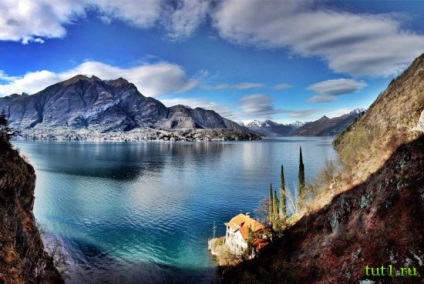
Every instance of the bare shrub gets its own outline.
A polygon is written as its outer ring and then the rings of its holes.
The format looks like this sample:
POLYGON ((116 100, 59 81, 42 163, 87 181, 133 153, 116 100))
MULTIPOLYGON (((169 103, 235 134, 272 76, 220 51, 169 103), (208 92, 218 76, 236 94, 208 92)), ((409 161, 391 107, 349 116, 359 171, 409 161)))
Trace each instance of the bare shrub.
POLYGON ((70 278, 69 273, 69 269, 68 256, 65 252, 62 245, 58 240, 54 240, 46 246, 46 249, 49 254, 52 258, 54 267, 58 270, 62 277, 65 280, 70 278))
POLYGON ((263 197, 260 202, 258 206, 255 210, 256 215, 255 215, 257 220, 262 223, 267 223, 269 220, 269 199, 264 197, 263 197))
POLYGON ((36 226, 37 226, 39 232, 45 244, 45 249, 48 254, 53 260, 53 265, 58 271, 64 280, 68 279, 70 278, 69 271, 69 257, 66 253, 61 242, 55 238, 49 237, 45 229, 41 224, 37 222, 36 226))

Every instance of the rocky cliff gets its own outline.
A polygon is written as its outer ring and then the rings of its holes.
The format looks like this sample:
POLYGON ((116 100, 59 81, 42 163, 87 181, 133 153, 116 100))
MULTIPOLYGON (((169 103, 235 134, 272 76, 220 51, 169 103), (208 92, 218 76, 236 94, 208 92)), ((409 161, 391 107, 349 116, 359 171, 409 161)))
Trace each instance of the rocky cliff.
POLYGON ((33 168, 20 157, 17 151, 12 149, 8 143, 0 139, 0 283, 14 284, 21 283, 62 283, 64 282, 53 264, 52 258, 44 251, 44 247, 35 223, 35 219, 32 212, 34 201, 35 173, 33 168))
POLYGON ((223 283, 407 283, 424 283, 424 181, 424 135, 420 125, 422 115, 424 108, 424 55, 422 55, 400 76, 392 81, 388 87, 377 99, 365 114, 344 131, 334 142, 344 166, 342 172, 330 174, 331 178, 319 188, 320 192, 313 198, 307 201, 301 218, 282 232, 282 237, 275 239, 268 252, 264 252, 259 258, 245 262, 235 267, 224 268, 223 283), (373 268, 374 277, 371 272, 368 268, 373 268), (321 200, 327 201, 320 205, 321 200))
POLYGON ((11 126, 25 135, 33 136, 42 135, 58 136, 64 133, 75 133, 95 136, 104 133, 119 132, 122 137, 132 131, 133 134, 142 130, 156 129, 181 134, 183 130, 201 130, 220 129, 236 136, 256 138, 250 130, 222 117, 214 111, 197 108, 193 109, 180 105, 168 108, 159 101, 152 98, 143 96, 134 85, 123 79, 104 81, 94 76, 90 77, 79 75, 69 79, 50 86, 34 95, 13 95, 0 99, 0 111, 4 111, 7 116, 11 126))

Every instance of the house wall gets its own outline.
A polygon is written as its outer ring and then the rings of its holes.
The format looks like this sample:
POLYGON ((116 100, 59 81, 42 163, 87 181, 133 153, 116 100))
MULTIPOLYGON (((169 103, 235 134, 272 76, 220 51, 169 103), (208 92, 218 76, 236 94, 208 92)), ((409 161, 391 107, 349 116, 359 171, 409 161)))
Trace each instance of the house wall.
POLYGON ((247 244, 243 238, 239 230, 236 231, 229 227, 227 227, 226 234, 226 242, 225 240, 226 245, 230 248, 231 252, 235 254, 243 254, 244 252, 247 248, 247 244))

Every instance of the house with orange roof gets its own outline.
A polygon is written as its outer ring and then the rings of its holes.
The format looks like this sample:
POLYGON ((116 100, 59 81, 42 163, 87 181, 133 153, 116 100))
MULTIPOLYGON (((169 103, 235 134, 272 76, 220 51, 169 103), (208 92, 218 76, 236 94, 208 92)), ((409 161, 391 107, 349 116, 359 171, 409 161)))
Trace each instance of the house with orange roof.
POLYGON ((243 214, 241 213, 236 216, 232 218, 229 222, 225 223, 226 229, 225 244, 229 247, 231 252, 235 254, 239 255, 244 253, 248 247, 249 229, 251 230, 253 234, 257 234, 266 227, 251 217, 249 213, 243 214))

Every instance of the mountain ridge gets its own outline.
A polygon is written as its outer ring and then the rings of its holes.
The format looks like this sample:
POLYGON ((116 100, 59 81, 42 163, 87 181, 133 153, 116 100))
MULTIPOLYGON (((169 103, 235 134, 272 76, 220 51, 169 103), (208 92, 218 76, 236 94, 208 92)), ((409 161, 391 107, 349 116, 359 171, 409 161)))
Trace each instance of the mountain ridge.
POLYGON ((245 126, 251 130, 264 136, 274 137, 283 136, 334 136, 340 133, 345 129, 364 113, 365 109, 357 108, 344 115, 338 117, 330 118, 325 115, 317 120, 303 123, 298 121, 290 124, 283 124, 268 120, 262 121, 254 120, 249 123, 240 125, 245 126))
POLYGON ((37 136, 43 130, 47 130, 47 135, 55 136, 67 129, 71 133, 86 133, 83 135, 99 135, 114 132, 118 132, 125 136, 130 130, 145 130, 149 132, 154 129, 174 133, 181 138, 181 133, 190 130, 199 133, 203 131, 204 136, 209 136, 217 131, 221 133, 223 137, 238 139, 258 139, 259 137, 248 129, 222 117, 214 111, 201 108, 187 108, 181 105, 173 106, 168 108, 159 101, 153 98, 143 96, 138 90, 135 85, 122 78, 111 80, 102 80, 94 76, 77 75, 64 81, 52 85, 35 94, 28 96, 14 94, 0 99, 0 110, 4 110, 11 126, 28 136, 37 136), (209 130, 215 130, 212 134, 209 130))

